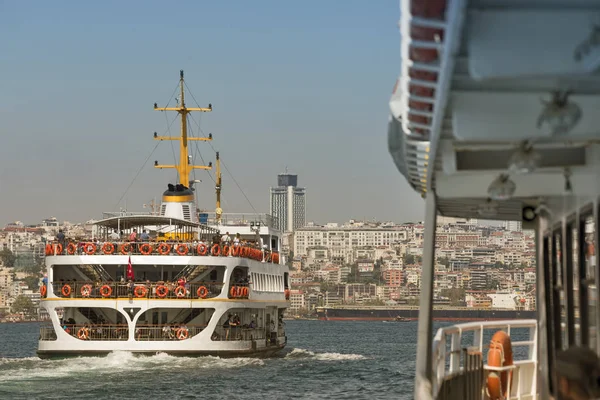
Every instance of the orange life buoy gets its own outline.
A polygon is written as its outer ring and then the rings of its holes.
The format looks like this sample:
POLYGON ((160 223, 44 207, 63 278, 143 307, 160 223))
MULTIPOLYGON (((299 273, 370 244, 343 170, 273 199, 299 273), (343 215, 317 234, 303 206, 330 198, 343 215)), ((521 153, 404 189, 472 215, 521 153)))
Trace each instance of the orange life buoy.
POLYGON ((47 293, 47 290, 46 285, 42 285, 40 288, 40 293, 41 297, 45 297, 47 293))
POLYGON ((216 244, 212 246, 211 250, 211 254, 214 256, 216 256, 220 255, 221 251, 221 249, 220 245, 216 244))
POLYGON ((69 243, 67 246, 67 254, 70 255, 74 255, 76 253, 77 247, 74 243, 69 243))
POLYGON ((62 286, 61 292, 64 297, 68 297, 72 293, 72 289, 70 285, 68 284, 66 284, 62 286))
POLYGON ((169 291, 169 289, 164 285, 158 285, 156 289, 156 295, 160 298, 165 298, 167 295, 169 291))
POLYGON ((288 300, 290 299, 290 291, 289 289, 285 289, 284 293, 285 295, 285 299, 288 300))
POLYGON ((77 337, 82 340, 87 340, 89 336, 89 332, 88 328, 84 327, 80 328, 77 334, 77 337))
POLYGON ((237 257, 240 255, 241 249, 239 245, 235 246, 235 245, 231 248, 231 252, 232 256, 237 257))
POLYGON ((144 286, 136 286, 134 290, 135 297, 140 298, 142 298, 146 297, 148 291, 146 287, 144 286))
POLYGON ((176 248, 176 251, 178 255, 187 255, 187 254, 189 250, 188 246, 185 244, 178 244, 176 248))
POLYGON ((83 298, 84 297, 90 297, 92 290, 92 286, 88 284, 81 286, 80 292, 83 298))
POLYGON ((125 243, 120 246, 120 252, 125 255, 131 252, 131 244, 129 243, 125 243))
POLYGON ((247 298, 249 294, 249 292, 248 287, 243 287, 242 290, 242 297, 247 298))
POLYGON ((228 256, 230 251, 230 246, 226 245, 224 245, 222 251, 221 255, 224 256, 228 256))
POLYGON ((101 296, 105 298, 110 296, 111 295, 113 290, 111 286, 107 285, 104 285, 100 288, 100 292, 101 296))
POLYGON ((204 286, 200 286, 197 291, 197 295, 198 297, 203 299, 206 298, 209 292, 207 288, 204 286))
POLYGON ((92 255, 96 253, 97 247, 94 243, 89 242, 85 244, 84 245, 84 252, 88 255, 92 255))
POLYGON ((158 253, 161 255, 166 255, 170 253, 171 249, 171 245, 167 243, 164 242, 160 244, 159 245, 157 248, 158 253))
POLYGON ((110 255, 114 253, 115 249, 115 247, 113 243, 107 242, 103 244, 102 248, 102 252, 107 255, 110 255))
POLYGON ((233 298, 237 297, 238 291, 237 293, 237 288, 238 287, 235 286, 231 287, 230 292, 230 296, 233 298))
POLYGON ((188 338, 189 336, 189 332, 187 328, 182 327, 177 330, 176 335, 179 340, 184 340, 188 338))
POLYGON ((52 245, 51 244, 47 244, 45 248, 45 255, 48 256, 52 255, 53 253, 52 245))
POLYGON ((183 298, 186 296, 187 292, 186 288, 183 286, 177 286, 174 291, 175 294, 177 298, 183 298))
POLYGON ((202 243, 201 243, 197 246, 197 250, 196 248, 198 255, 199 255, 203 256, 207 254, 208 249, 206 245, 202 243))
MULTIPOLYGON (((497 331, 493 336, 490 343, 490 347, 488 353, 488 366, 495 367, 505 367, 513 365, 513 358, 511 342, 509 335, 503 331, 497 331)), ((512 370, 503 372, 495 371, 490 371, 487 380, 487 389, 489 394, 490 400, 502 400, 508 397, 510 393, 510 388, 508 384, 509 379, 512 383, 512 370)))
POLYGON ((151 245, 148 243, 144 243, 140 246, 140 250, 141 254, 146 255, 147 255, 151 254, 152 250, 153 250, 151 245))
POLYGON ((278 264, 279 262, 279 253, 273 253, 272 256, 272 263, 278 264))
POLYGON ((62 244, 58 243, 57 244, 53 244, 53 249, 52 254, 59 255, 61 255, 63 251, 63 247, 62 244))

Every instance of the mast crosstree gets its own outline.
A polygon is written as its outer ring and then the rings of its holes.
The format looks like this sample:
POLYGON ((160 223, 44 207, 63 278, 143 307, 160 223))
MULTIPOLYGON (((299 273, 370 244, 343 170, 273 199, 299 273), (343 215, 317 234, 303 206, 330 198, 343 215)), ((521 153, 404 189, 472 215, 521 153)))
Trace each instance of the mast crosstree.
POLYGON ((163 136, 158 136, 155 132, 154 137, 155 140, 179 140, 180 154, 178 165, 164 165, 155 163, 155 168, 161 169, 166 168, 172 168, 178 170, 179 179, 179 183, 187 187, 191 187, 189 176, 192 170, 197 169, 212 170, 212 162, 208 166, 202 165, 193 165, 188 154, 188 141, 212 141, 212 133, 207 137, 195 137, 189 138, 187 134, 187 114, 194 111, 203 112, 212 112, 212 104, 209 104, 207 108, 193 107, 186 107, 185 103, 184 76, 184 71, 180 70, 180 97, 178 107, 158 107, 157 103, 154 103, 154 109, 158 111, 176 111, 180 114, 181 120, 181 133, 179 137, 163 136))

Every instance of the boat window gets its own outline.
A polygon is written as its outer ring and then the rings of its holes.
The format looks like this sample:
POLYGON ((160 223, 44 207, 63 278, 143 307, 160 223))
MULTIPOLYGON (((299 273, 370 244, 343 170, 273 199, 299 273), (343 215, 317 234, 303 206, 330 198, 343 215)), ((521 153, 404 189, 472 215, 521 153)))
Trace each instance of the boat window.
POLYGON ((597 345, 598 335, 597 331, 598 323, 596 314, 597 306, 597 299, 596 272, 595 268, 596 264, 595 244, 596 238, 596 231, 594 217, 590 214, 582 217, 580 237, 582 240, 582 247, 580 253, 582 256, 582 267, 580 268, 583 293, 581 297, 583 305, 586 298, 587 300, 586 307, 582 307, 582 312, 586 312, 587 316, 586 326, 587 342, 591 348, 597 349, 597 345))
MULTIPOLYGON (((572 272, 569 276, 571 280, 573 300, 573 319, 572 323, 577 327, 581 326, 580 309, 580 289, 581 283, 579 271, 578 242, 578 232, 576 224, 573 223, 568 226, 571 236, 571 242, 572 266, 571 264, 572 272)), ((581 329, 574 329, 574 344, 581 344, 581 329)))
POLYGON ((215 311, 215 308, 191 308, 154 308, 146 310, 137 320, 134 335, 136 341, 147 341, 182 340, 200 334, 206 327, 209 323, 215 311))
POLYGON ((556 298, 556 302, 554 306, 554 317, 557 324, 555 331, 555 345, 558 350, 567 347, 565 327, 567 322, 566 319, 566 312, 564 291, 563 276, 564 275, 562 257, 562 235, 559 228, 554 234, 553 245, 554 245, 553 252, 554 259, 553 272, 554 279, 553 280, 556 298))

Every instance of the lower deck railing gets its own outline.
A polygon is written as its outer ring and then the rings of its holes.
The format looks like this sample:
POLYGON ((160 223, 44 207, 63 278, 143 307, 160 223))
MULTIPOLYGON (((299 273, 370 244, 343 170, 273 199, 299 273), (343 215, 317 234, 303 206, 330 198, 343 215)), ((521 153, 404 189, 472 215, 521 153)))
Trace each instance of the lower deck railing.
POLYGON ((537 354, 537 320, 516 320, 514 321, 495 321, 466 323, 440 328, 435 336, 433 346, 433 362, 432 381, 433 397, 437 399, 453 399, 457 398, 479 400, 486 398, 486 380, 489 372, 507 369, 513 370, 512 379, 509 383, 510 391, 509 399, 526 399, 535 398, 537 390, 536 384, 537 354), (513 367, 499 368, 487 365, 487 355, 491 337, 498 329, 507 332, 511 339, 514 362, 513 367))

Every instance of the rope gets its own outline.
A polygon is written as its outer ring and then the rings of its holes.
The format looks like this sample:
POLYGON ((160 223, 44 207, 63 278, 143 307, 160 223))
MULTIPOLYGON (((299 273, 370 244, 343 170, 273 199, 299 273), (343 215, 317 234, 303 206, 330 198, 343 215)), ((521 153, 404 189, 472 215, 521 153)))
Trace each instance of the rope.
MULTIPOLYGON (((157 141, 156 145, 155 146, 151 152, 145 160, 140 169, 139 169, 119 200, 113 208, 114 211, 119 205, 128 192, 128 191, 131 187, 145 166, 150 158, 153 154, 161 142, 162 141, 157 141)), ((167 127, 168 130, 175 120, 176 116, 167 127)))
POLYGON ((156 143, 156 144, 152 151, 146 159, 141 167, 137 172, 133 179, 128 186, 123 194, 120 198, 116 205, 113 208, 113 210, 116 209, 126 195, 128 191, 131 187, 141 172, 152 155, 157 148, 160 143, 160 141, 156 143))
MULTIPOLYGON (((246 200, 255 213, 259 213, 257 211, 239 184, 225 164, 221 158, 221 163, 246 200)), ((201 108, 201 107, 195 98, 192 92, 184 81, 184 84, 192 98, 198 107, 201 108)), ((199 124, 198 124, 192 116, 192 119, 198 127, 200 133, 204 134, 199 124)), ((216 154, 216 150, 212 144, 212 143, 208 142, 212 149, 216 154)), ((209 174, 215 183, 215 181, 209 173, 209 174)), ((202 160, 203 160, 201 154, 199 153, 202 160)))

